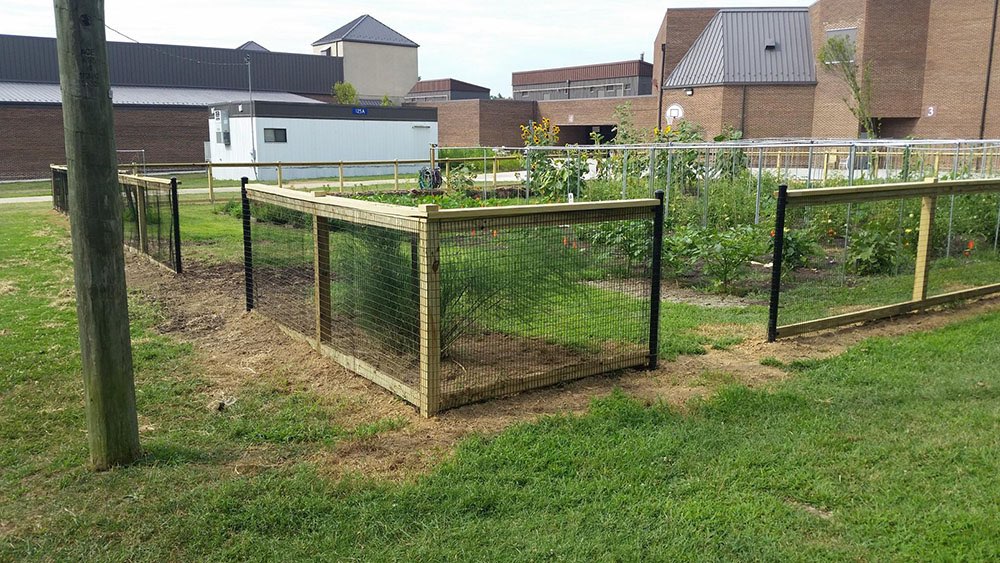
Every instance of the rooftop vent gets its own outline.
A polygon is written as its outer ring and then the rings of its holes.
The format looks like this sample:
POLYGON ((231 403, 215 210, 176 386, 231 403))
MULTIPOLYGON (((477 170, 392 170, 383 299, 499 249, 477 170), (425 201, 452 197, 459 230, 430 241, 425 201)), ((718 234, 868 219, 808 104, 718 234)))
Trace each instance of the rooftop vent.
POLYGON ((777 44, 776 40, 773 38, 767 38, 765 41, 765 50, 769 51, 773 51, 776 50, 777 44))

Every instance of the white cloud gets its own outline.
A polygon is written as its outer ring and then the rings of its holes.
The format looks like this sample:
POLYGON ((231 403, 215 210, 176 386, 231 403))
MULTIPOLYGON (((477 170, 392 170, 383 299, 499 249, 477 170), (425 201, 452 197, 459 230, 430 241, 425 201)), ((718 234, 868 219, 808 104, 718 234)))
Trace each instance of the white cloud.
MULTIPOLYGON (((322 2, 314 0, 252 0, 234 1, 174 0, 170 2, 106 0, 107 23, 142 42, 234 47, 251 38, 271 50, 307 53, 313 41, 366 12, 419 44, 420 75, 425 79, 452 77, 485 86, 509 96, 512 71, 634 59, 644 52, 651 61, 653 41, 665 10, 672 7, 808 5, 812 0, 764 0, 757 2, 730 0, 708 3, 696 0, 636 0, 617 2, 594 0, 511 0, 503 3, 442 0, 433 3, 381 0, 322 2)), ((55 30, 51 4, 34 0, 2 0, 4 17, 0 21, 0 33, 24 35, 54 36, 55 30)), ((124 40, 109 32, 109 40, 124 40)))

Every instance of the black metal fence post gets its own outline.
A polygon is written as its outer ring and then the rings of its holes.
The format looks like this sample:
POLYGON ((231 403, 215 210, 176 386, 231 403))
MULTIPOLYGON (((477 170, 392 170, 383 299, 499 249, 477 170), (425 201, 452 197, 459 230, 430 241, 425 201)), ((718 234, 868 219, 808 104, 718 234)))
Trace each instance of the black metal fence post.
POLYGON ((658 361, 659 330, 661 295, 662 248, 663 242, 664 207, 664 190, 657 190, 654 195, 659 202, 654 211, 651 284, 650 291, 650 315, 649 338, 649 369, 656 369, 658 361))
POLYGON ((178 189, 178 183, 176 177, 171 177, 170 182, 170 194, 172 214, 173 244, 173 249, 175 272, 179 274, 183 273, 181 251, 181 241, 179 212, 178 189))
POLYGON ((777 338, 777 327, 783 255, 785 219, 788 186, 783 184, 779 186, 774 234, 774 250, 772 264, 772 274, 769 309, 768 328, 767 338, 768 342, 774 342, 777 338))
POLYGON ((251 223, 250 202, 247 193, 247 189, 248 177, 241 177, 241 194, 244 248, 245 289, 246 303, 246 310, 251 311, 254 307, 253 253, 252 252, 251 223))

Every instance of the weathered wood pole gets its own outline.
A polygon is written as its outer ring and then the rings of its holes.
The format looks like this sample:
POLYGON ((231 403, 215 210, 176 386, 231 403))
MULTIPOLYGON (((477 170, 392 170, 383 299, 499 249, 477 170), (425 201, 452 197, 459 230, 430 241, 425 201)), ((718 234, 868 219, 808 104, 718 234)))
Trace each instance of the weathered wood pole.
POLYGON ((68 176, 72 246, 87 425, 92 464, 98 471, 135 461, 140 455, 123 254, 122 198, 118 182, 104 20, 104 0, 54 0, 68 176))

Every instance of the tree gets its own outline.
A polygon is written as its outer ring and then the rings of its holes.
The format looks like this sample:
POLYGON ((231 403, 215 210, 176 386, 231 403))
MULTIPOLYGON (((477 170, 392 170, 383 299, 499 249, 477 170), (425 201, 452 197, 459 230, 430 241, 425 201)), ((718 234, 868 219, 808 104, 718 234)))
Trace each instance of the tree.
POLYGON ((356 105, 358 102, 358 95, 354 86, 348 82, 338 82, 332 87, 332 92, 337 101, 337 103, 347 105, 356 105))
POLYGON ((58 60, 62 95, 74 274, 87 429, 92 464, 99 470, 134 462, 140 454, 123 253, 122 198, 119 190, 105 33, 104 0, 55 0, 58 60))
POLYGON ((387 95, 383 95, 380 105, 383 107, 390 107, 394 105, 393 102, 390 97, 386 94, 387 95))
POLYGON ((850 92, 850 98, 844 98, 845 103, 869 138, 876 137, 875 125, 872 113, 872 71, 869 63, 859 64, 857 60, 856 45, 852 39, 845 35, 836 35, 829 38, 820 50, 818 57, 819 61, 827 71, 836 75, 840 80, 846 84, 850 92))

